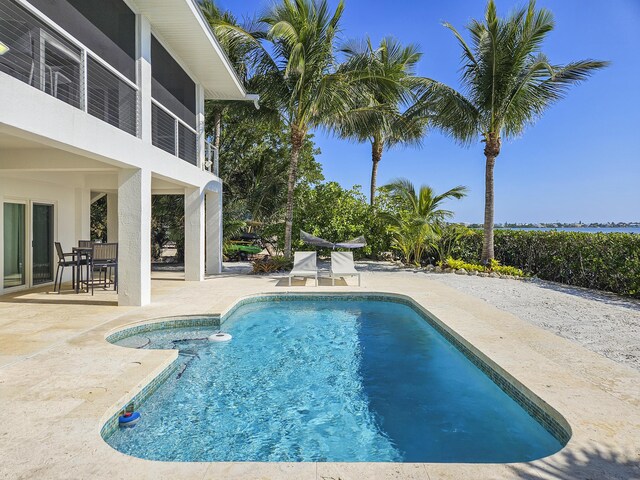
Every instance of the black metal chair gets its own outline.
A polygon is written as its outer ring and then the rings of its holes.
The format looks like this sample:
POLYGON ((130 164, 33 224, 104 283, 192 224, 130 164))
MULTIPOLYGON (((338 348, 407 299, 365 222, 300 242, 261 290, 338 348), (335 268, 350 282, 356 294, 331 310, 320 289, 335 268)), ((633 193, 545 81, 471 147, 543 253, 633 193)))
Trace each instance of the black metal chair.
MULTIPOLYGON (((86 272, 87 280, 89 279, 89 267, 90 263, 89 260, 90 254, 90 250, 87 250, 76 253, 79 255, 82 265, 86 267, 86 272)), ((91 249, 94 242, 90 240, 78 240, 78 249, 91 249)), ((87 284, 87 292, 88 290, 88 281, 83 280, 83 274, 82 269, 79 269, 78 274, 78 282, 80 286, 83 284, 87 284)))
POLYGON ((54 283, 54 293, 56 290, 56 285, 58 293, 60 293, 63 276, 65 267, 72 267, 72 285, 75 290, 77 259, 75 253, 64 253, 60 242, 54 242, 58 258, 58 262, 56 271, 56 275, 54 283), (71 260, 66 259, 71 256, 71 260))
POLYGON ((89 259, 89 276, 87 281, 91 286, 91 293, 94 294, 94 286, 100 286, 106 288, 111 282, 117 292, 118 278, 118 243, 93 243, 91 255, 89 259), (111 272, 112 268, 114 272, 113 277, 113 282, 111 280, 111 272), (95 276, 96 271, 98 274, 97 282, 95 276))

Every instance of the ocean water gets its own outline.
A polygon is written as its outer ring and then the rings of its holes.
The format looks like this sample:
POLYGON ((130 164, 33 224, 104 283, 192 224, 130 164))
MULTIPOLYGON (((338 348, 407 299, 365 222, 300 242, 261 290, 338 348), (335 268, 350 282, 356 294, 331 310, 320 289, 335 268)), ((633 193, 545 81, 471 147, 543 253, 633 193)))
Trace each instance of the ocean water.
POLYGON ((510 227, 508 228, 496 228, 496 230, 513 230, 536 231, 556 231, 571 232, 594 233, 627 233, 640 234, 640 228, 632 227, 619 228, 599 227, 578 227, 556 228, 544 228, 510 227))
POLYGON ((223 325, 223 330, 234 335, 230 343, 216 343, 205 340, 214 330, 200 327, 162 330, 127 338, 117 343, 124 346, 151 348, 179 348, 181 367, 139 409, 143 417, 136 428, 117 430, 106 442, 123 453, 154 460, 195 461, 476 462, 520 462, 548 456, 563 446, 410 307, 392 302, 342 300, 262 302, 240 306, 223 325))

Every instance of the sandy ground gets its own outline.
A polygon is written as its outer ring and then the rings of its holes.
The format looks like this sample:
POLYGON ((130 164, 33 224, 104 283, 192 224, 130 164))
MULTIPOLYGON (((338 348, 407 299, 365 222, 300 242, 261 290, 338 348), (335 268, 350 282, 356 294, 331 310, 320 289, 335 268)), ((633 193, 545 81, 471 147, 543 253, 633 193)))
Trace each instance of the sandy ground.
MULTIPOLYGON (((579 344, 612 360, 640 370, 640 301, 601 292, 533 279, 527 281, 446 274, 428 273, 413 269, 405 269, 407 275, 427 275, 429 279, 436 280, 461 291, 479 298, 502 310, 509 312, 529 322, 579 344)), ((392 263, 369 262, 359 262, 359 268, 369 271, 387 271, 400 269, 392 263)))

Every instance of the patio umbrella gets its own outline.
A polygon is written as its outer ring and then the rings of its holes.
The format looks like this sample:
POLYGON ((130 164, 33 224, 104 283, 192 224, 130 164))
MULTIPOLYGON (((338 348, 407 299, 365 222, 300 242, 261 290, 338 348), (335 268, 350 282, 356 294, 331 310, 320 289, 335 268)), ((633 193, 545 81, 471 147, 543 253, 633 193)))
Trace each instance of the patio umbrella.
POLYGON ((308 244, 315 246, 334 249, 337 248, 345 248, 349 249, 360 248, 366 246, 366 240, 364 236, 360 236, 356 238, 343 242, 338 243, 334 243, 329 241, 312 235, 304 231, 300 230, 300 237, 302 241, 308 244))

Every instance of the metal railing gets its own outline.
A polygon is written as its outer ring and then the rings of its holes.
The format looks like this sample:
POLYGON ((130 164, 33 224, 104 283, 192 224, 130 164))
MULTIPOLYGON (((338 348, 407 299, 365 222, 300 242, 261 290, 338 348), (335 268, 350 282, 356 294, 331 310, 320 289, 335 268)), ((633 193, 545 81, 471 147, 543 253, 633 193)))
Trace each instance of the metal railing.
POLYGON ((0 70, 44 92, 134 136, 138 135, 138 86, 65 32, 50 25, 36 9, 27 4, 13 0, 0 0, 0 70))
POLYGON ((212 173, 217 176, 219 176, 219 153, 218 148, 213 145, 209 140, 205 140, 205 158, 204 169, 212 173))
POLYGON ((198 165, 198 134, 196 130, 186 124, 168 109, 154 99, 152 99, 152 144, 157 147, 180 158, 193 165, 198 165))
MULTIPOLYGON (((139 100, 140 94, 138 86, 76 39, 51 21, 29 3, 18 0, 0 0, 0 72, 7 74, 134 136, 139 136, 140 124, 139 100)), ((200 154, 198 132, 157 100, 152 99, 152 144, 197 167, 200 154)), ((218 176, 218 151, 206 141, 202 168, 218 176)))

